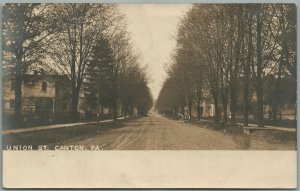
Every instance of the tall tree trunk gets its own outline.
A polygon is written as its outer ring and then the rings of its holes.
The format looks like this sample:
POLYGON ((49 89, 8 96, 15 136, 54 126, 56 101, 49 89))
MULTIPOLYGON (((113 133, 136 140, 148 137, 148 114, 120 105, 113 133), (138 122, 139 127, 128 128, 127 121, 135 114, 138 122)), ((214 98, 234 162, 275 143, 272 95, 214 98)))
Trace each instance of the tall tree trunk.
MULTIPOLYGON (((224 81, 223 81, 224 79, 222 79, 221 85, 222 83, 221 90, 221 97, 223 112, 223 122, 225 129, 227 125, 228 116, 227 113, 228 95, 227 84, 225 86, 223 85, 224 81)), ((225 83, 226 81, 227 83, 227 78, 225 78, 225 83)), ((220 75, 223 76, 223 74, 220 75)))
POLYGON ((223 123, 226 128, 227 125, 227 118, 228 120, 227 112, 227 99, 225 95, 223 99, 222 97, 222 101, 223 113, 223 123))
POLYGON ((262 28, 263 24, 261 18, 262 11, 261 4, 258 4, 256 8, 257 8, 256 22, 257 40, 257 46, 256 50, 257 58, 257 82, 256 86, 257 98, 257 106, 258 112, 257 110, 258 118, 258 126, 263 127, 264 127, 264 120, 263 101, 263 61, 262 56, 263 52, 262 41, 262 28))
POLYGON ((243 106, 244 104, 243 113, 243 125, 244 127, 248 126, 249 120, 248 118, 249 114, 249 97, 248 99, 249 95, 249 81, 247 80, 245 80, 244 85, 244 97, 243 106))
POLYGON ((201 107, 200 109, 201 100, 202 94, 201 96, 202 91, 201 91, 202 89, 200 83, 201 85, 200 79, 198 79, 197 84, 197 120, 199 121, 201 118, 201 107))
POLYGON ((22 117, 22 80, 23 82, 21 69, 22 63, 22 58, 17 58, 16 68, 16 72, 15 87, 15 102, 14 109, 15 125, 18 126, 22 125, 23 122, 22 117))
POLYGON ((276 124, 277 120, 277 104, 275 101, 272 105, 272 116, 273 124, 276 124))
POLYGON ((239 72, 241 64, 244 60, 243 58, 244 54, 244 30, 243 15, 244 11, 242 6, 240 4, 239 7, 237 27, 237 41, 235 42, 234 51, 234 62, 233 66, 230 71, 230 108, 231 116, 230 120, 231 124, 235 125, 236 123, 236 113, 237 93, 237 81, 239 77, 239 72))
POLYGON ((17 11, 18 29, 19 33, 17 39, 17 47, 15 55, 16 57, 16 65, 15 70, 16 68, 15 89, 15 102, 14 109, 15 125, 17 126, 21 126, 23 122, 22 115, 22 87, 23 77, 22 68, 23 62, 22 64, 23 52, 23 44, 25 36, 24 32, 25 22, 24 17, 25 17, 24 13, 25 11, 23 5, 18 5, 17 11))
POLYGON ((123 115, 124 117, 128 116, 129 113, 127 104, 123 104, 123 108, 122 112, 123 110, 123 115))
POLYGON ((104 115, 104 109, 102 105, 101 106, 101 111, 100 115, 103 119, 104 115))
POLYGON ((274 98, 272 106, 272 112, 273 116, 272 116, 274 124, 277 122, 277 104, 279 100, 278 99, 279 90, 280 86, 282 73, 283 65, 283 53, 282 53, 280 58, 278 72, 278 77, 275 82, 274 98))
POLYGON ((199 104, 197 104, 197 120, 200 121, 201 117, 201 109, 199 104))
POLYGON ((112 117, 115 122, 117 119, 117 101, 115 100, 113 100, 113 109, 112 107, 113 111, 113 116, 112 117))
POLYGON ((220 111, 219 108, 219 103, 218 94, 216 92, 212 92, 213 99, 215 107, 214 106, 215 110, 215 114, 214 119, 215 122, 219 122, 220 111))
POLYGON ((232 125, 236 124, 236 101, 237 97, 236 94, 236 90, 235 88, 231 88, 230 95, 230 105, 231 119, 230 121, 232 125))
POLYGON ((129 115, 131 119, 133 116, 134 107, 132 106, 130 106, 130 108, 129 115))
POLYGON ((188 107, 189 111, 189 117, 192 118, 192 102, 190 102, 188 107))
POLYGON ((186 89, 185 87, 185 96, 186 106, 188 110, 187 112, 189 112, 186 114, 190 115, 191 118, 191 110, 190 101, 187 90, 186 89))
POLYGON ((258 126, 260 127, 264 127, 264 120, 263 105, 263 89, 262 85, 259 85, 260 84, 262 83, 259 83, 257 88, 256 87, 257 97, 257 108, 258 122, 258 126))
POLYGON ((78 108, 79 92, 76 87, 75 90, 72 91, 72 98, 71 113, 71 119, 73 120, 77 120, 79 116, 78 113, 78 109, 76 108, 78 108))
POLYGON ((247 59, 245 64, 244 73, 244 98, 243 122, 243 126, 248 126, 249 119, 249 93, 250 75, 250 71, 251 73, 250 67, 252 63, 253 59, 253 52, 252 31, 253 13, 251 9, 250 8, 250 13, 248 23, 248 44, 247 59))

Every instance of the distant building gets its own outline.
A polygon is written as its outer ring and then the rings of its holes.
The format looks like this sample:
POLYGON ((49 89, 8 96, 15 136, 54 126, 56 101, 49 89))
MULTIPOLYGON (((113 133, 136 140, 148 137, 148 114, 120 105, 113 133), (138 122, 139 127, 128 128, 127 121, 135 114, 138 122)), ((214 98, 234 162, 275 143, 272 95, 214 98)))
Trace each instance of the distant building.
MULTIPOLYGON (((215 107, 209 90, 202 90, 202 97, 203 97, 202 101, 200 105, 200 113, 201 117, 205 118, 212 117, 215 115, 215 107)), ((195 105, 195 103, 192 108, 192 116, 195 117, 197 116, 197 109, 195 105)))
MULTIPOLYGON (((270 117, 270 112, 274 115, 273 106, 276 105, 276 109, 277 119, 283 119, 296 120, 296 110, 297 106, 296 101, 296 86, 293 80, 286 78, 281 78, 282 84, 276 95, 274 92, 274 79, 269 77, 270 79, 264 82, 265 89, 270 88, 264 94, 264 103, 263 107, 264 113, 264 118, 266 119, 270 117), (275 100, 275 95, 277 97, 275 100)), ((203 90, 202 93, 203 100, 200 106, 202 117, 211 117, 215 116, 215 106, 211 94, 209 90, 203 90)), ((249 90, 249 119, 255 120, 257 112, 256 111, 257 97, 255 89, 251 86, 249 90)), ((243 118, 244 96, 242 80, 240 82, 237 95, 236 112, 236 117, 243 118)), ((230 105, 230 100, 228 100, 227 113, 228 118, 231 118, 230 105)), ((193 105, 193 116, 197 116, 196 109, 193 105)), ((219 101, 220 112, 222 112, 222 103, 223 102, 219 101)))
MULTIPOLYGON (((85 104, 84 108, 85 112, 85 117, 88 118, 94 118, 99 117, 103 119, 104 118, 112 118, 112 112, 113 112, 112 108, 103 106, 99 102, 98 104, 98 100, 95 100, 91 102, 86 99, 85 100, 85 104)), ((123 115, 122 106, 121 108, 121 103, 118 103, 117 106, 117 116, 119 117, 123 115)), ((85 97, 86 98, 89 96, 87 95, 85 97)), ((85 93, 87 94, 87 92, 85 93)))
POLYGON ((201 102, 202 113, 202 117, 211 117, 215 116, 215 105, 214 105, 212 97, 209 90, 203 90, 202 93, 203 99, 204 97, 202 104, 201 102))

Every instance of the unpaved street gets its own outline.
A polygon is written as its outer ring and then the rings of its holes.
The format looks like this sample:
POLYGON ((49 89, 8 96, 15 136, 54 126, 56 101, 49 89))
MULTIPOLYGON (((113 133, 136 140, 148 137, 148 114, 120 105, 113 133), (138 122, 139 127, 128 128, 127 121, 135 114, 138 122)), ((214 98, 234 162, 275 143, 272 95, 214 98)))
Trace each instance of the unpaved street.
POLYGON ((295 132, 268 131, 262 131, 254 132, 249 136, 242 133, 235 134, 231 134, 227 132, 212 130, 210 123, 200 123, 196 124, 186 123, 182 121, 168 119, 152 112, 148 117, 144 117, 136 119, 119 120, 115 122, 94 123, 81 125, 71 126, 38 130, 31 129, 27 132, 23 132, 3 135, 3 149, 11 150, 36 150, 43 145, 48 150, 142 150, 248 150, 285 150, 296 149, 296 136, 295 132))
POLYGON ((223 149, 239 149, 240 147, 228 136, 222 133, 202 128, 179 121, 170 120, 155 114, 151 114, 150 116, 127 122, 122 128, 110 129, 106 131, 84 139, 78 140, 72 140, 63 143, 69 145, 84 145, 88 148, 94 148, 108 150, 112 149, 119 150, 192 150, 199 149, 203 150, 216 149, 220 150, 223 149))

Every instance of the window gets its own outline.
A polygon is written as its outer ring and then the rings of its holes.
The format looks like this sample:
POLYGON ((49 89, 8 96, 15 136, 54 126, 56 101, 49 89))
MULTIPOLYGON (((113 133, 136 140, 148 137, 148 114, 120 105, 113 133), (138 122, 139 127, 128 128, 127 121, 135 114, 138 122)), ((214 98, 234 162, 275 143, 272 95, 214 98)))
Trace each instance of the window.
POLYGON ((15 106, 15 100, 10 100, 9 105, 10 108, 14 108, 15 106))
POLYGON ((11 80, 10 88, 11 90, 15 90, 15 87, 16 85, 14 80, 11 80))
POLYGON ((45 92, 47 91, 47 82, 42 82, 42 91, 45 92))

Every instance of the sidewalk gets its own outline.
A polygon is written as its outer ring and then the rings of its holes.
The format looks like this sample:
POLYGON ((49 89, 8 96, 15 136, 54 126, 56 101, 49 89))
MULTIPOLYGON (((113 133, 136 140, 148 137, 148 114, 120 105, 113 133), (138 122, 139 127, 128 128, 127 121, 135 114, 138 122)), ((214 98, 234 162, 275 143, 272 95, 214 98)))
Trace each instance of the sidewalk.
MULTIPOLYGON (((274 129, 284 131, 296 132, 296 128, 287 128, 283 127, 271 126, 263 126, 266 128, 274 129)), ((248 124, 249 127, 257 127, 257 125, 255 124, 248 124)), ((201 121, 213 122, 215 121, 201 119, 201 121)), ((243 126, 243 123, 236 123, 239 125, 243 126)))
MULTIPOLYGON (((271 126, 263 126, 266 128, 274 129, 284 131, 296 132, 296 128, 287 128, 283 127, 271 126)), ((257 125, 255 124, 248 124, 249 127, 257 127, 257 125)), ((243 123, 236 123, 239 125, 243 125, 243 123)))
MULTIPOLYGON (((11 134, 21 133, 35 131, 51 129, 61 128, 68 127, 76 126, 80 125, 91 124, 100 123, 111 122, 114 120, 110 119, 109 120, 105 120, 97 122, 98 121, 86 122, 71 123, 65 124, 59 124, 44 126, 39 126, 26 128, 22 128, 9 130, 3 130, 2 135, 6 135, 11 134)), ((122 118, 117 118, 120 119, 124 119, 124 117, 120 117, 122 118)))

